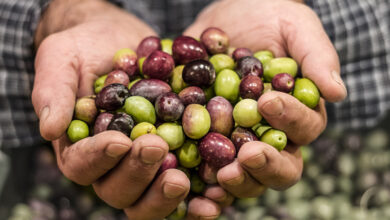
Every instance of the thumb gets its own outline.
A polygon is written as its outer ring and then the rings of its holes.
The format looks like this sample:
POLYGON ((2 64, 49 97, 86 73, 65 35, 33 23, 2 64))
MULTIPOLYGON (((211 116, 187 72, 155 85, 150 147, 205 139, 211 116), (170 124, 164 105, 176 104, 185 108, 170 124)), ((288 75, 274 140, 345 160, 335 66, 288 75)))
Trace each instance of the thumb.
POLYGON ((64 47, 62 44, 58 44, 58 38, 50 36, 44 41, 42 43, 38 50, 35 62, 35 67, 36 73, 34 82, 34 86, 32 94, 32 100, 35 111, 40 120, 40 130, 41 136, 47 140, 54 140, 59 138, 66 130, 69 124, 72 119, 78 85, 78 75, 75 69, 76 63, 76 58, 69 53, 64 53, 64 47))

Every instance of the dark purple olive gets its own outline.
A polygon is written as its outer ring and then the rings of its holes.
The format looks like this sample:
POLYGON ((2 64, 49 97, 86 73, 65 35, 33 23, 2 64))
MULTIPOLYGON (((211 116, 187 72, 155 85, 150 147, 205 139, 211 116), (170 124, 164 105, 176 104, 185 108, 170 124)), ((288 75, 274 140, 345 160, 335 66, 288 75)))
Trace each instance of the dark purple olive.
POLYGON ((126 86, 125 86, 121 84, 115 83, 107 86, 102 89, 97 95, 95 100, 96 106, 100 109, 111 111, 115 110, 119 108, 123 105, 125 101, 130 95, 130 93, 126 86))
POLYGON ((153 78, 162 80, 166 80, 172 75, 172 71, 175 67, 175 63, 171 55, 162 51, 154 51, 146 58, 142 66, 142 73, 146 76, 153 78))
POLYGON ((137 68, 137 57, 136 53, 132 50, 127 48, 125 48, 118 50, 115 54, 113 60, 113 65, 115 70, 121 70, 127 73, 130 79, 132 79, 135 77, 137 68))
POLYGON ((136 51, 138 57, 146 57, 150 55, 153 52, 157 50, 161 50, 161 47, 160 38, 155 36, 150 36, 145 38, 139 43, 139 44, 136 51))
POLYGON ((272 78, 272 85, 273 89, 279 91, 287 93, 291 92, 293 90, 295 82, 294 77, 287 73, 279 73, 272 78))
POLYGON ((160 95, 171 91, 171 87, 165 82, 161 80, 155 79, 141 79, 132 86, 130 90, 130 95, 133 96, 141 96, 147 99, 152 103, 154 103, 157 97, 160 95))
POLYGON ((96 119, 94 125, 94 135, 98 134, 99 133, 107 130, 107 128, 111 121, 113 117, 113 114, 106 112, 102 112, 104 113, 100 113, 96 119))
POLYGON ((213 66, 209 61, 203 60, 195 60, 186 64, 184 68, 182 73, 182 77, 184 82, 190 85, 202 87, 206 87, 210 86, 214 83, 216 76, 215 70, 213 66))
POLYGON ((230 102, 226 99, 220 96, 217 96, 213 98, 207 103, 206 109, 208 110, 211 120, 211 126, 210 130, 214 132, 220 133, 226 136, 229 136, 231 132, 234 125, 233 117, 232 112, 233 112, 233 108, 230 102))
POLYGON ((264 89, 264 86, 262 80, 258 76, 248 75, 242 79, 240 83, 239 90, 241 98, 246 99, 251 99, 258 100, 258 99, 261 95, 264 89))
POLYGON ((195 39, 191 37, 187 36, 178 36, 174 41, 172 47, 173 58, 177 64, 185 64, 193 60, 202 59, 207 59, 208 55, 206 50, 202 44, 195 39))
POLYGON ((233 59, 236 61, 237 61, 242 58, 245 57, 249 56, 253 56, 253 54, 251 50, 247 48, 238 48, 236 49, 235 49, 232 55, 233 59))
POLYGON ((198 149, 201 156, 203 160, 213 167, 218 169, 224 166, 233 162, 236 154, 236 150, 234 145, 231 140, 221 134, 213 132, 211 132, 205 136, 200 143, 198 149))
POLYGON ((156 99, 155 104, 155 109, 158 117, 163 120, 167 122, 175 121, 179 119, 181 116, 184 110, 184 106, 180 98, 177 94, 172 92, 162 94, 156 99))
POLYGON ((206 103, 206 99, 204 91, 200 88, 195 86, 191 86, 184 89, 179 93, 179 96, 185 106, 189 105, 190 104, 198 104, 203 105, 206 103))
POLYGON ((203 32, 200 37, 200 39, 203 44, 206 48, 209 53, 214 54, 221 53, 225 53, 227 50, 229 46, 229 38, 227 34, 222 30, 218 28, 214 27, 210 27, 203 31, 203 32))
POLYGON ((210 184, 216 184, 217 182, 217 172, 218 170, 210 165, 204 161, 200 164, 198 174, 199 176, 205 183, 210 184))
POLYGON ((231 140, 235 146, 237 152, 239 151, 242 145, 248 142, 254 141, 258 141, 258 139, 254 133, 249 129, 248 128, 236 127, 232 133, 231 138, 231 140))
POLYGON ((238 60, 237 62, 236 71, 240 78, 243 78, 248 75, 252 75, 262 77, 263 73, 263 67, 260 61, 256 58, 251 56, 246 56, 248 57, 243 57, 238 60))
POLYGON ((129 115, 125 113, 119 112, 114 115, 110 123, 107 127, 107 130, 114 130, 119 131, 125 134, 125 135, 130 136, 131 131, 133 128, 135 124, 135 123, 132 117, 129 115))
POLYGON ((164 172, 165 170, 170 169, 174 169, 178 167, 178 161, 175 154, 168 152, 168 153, 161 165, 157 173, 157 175, 158 175, 164 172))
POLYGON ((118 83, 123 85, 128 86, 130 79, 129 81, 129 77, 126 72, 125 72, 121 70, 114 70, 108 74, 106 80, 105 78, 104 86, 110 85, 111 84, 118 83))

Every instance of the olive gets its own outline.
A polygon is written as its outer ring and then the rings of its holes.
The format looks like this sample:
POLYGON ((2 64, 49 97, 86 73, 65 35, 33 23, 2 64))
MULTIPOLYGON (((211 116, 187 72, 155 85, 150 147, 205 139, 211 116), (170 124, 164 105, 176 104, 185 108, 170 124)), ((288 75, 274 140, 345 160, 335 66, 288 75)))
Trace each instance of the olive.
POLYGON ((127 73, 130 79, 131 79, 136 75, 137 65, 137 57, 136 53, 132 50, 127 48, 125 48, 118 50, 115 54, 113 60, 113 65, 115 70, 121 70, 127 73))
POLYGON ((174 169, 178 167, 178 161, 174 153, 168 152, 168 153, 164 159, 158 171, 157 170, 157 175, 159 175, 165 171, 165 170, 170 169, 174 169))
POLYGON ((214 27, 210 27, 205 30, 201 33, 200 39, 203 44, 206 48, 209 53, 211 54, 224 53, 227 51, 229 44, 229 38, 227 34, 222 30, 218 28, 214 27))
POLYGON ((157 135, 159 136, 166 141, 169 146, 169 150, 174 150, 182 146, 185 140, 185 136, 184 135, 182 126, 176 123, 169 122, 160 125, 157 129, 157 135))
POLYGON ((146 57, 150 55, 153 52, 157 50, 161 50, 161 47, 160 38, 155 36, 150 36, 145 38, 138 44, 138 46, 136 52, 138 57, 146 57))
POLYGON ((187 205, 185 201, 181 201, 177 207, 167 218, 169 220, 181 220, 185 218, 187 211, 187 205))
POLYGON ((267 82, 263 83, 263 88, 264 86, 263 93, 263 94, 274 90, 272 86, 272 83, 268 83, 267 82))
POLYGON ((161 43, 161 49, 162 51, 167 53, 171 55, 172 55, 172 50, 173 40, 168 38, 164 38, 166 39, 162 39, 160 43, 161 43))
POLYGON ((89 129, 88 124, 80 120, 72 120, 67 130, 67 135, 71 142, 74 143, 80 140, 89 136, 89 129))
POLYGON ((258 99, 261 95, 263 93, 264 87, 262 80, 258 76, 248 75, 241 80, 240 85, 240 97, 244 99, 251 99, 258 100, 258 99))
POLYGON ((239 77, 233 70, 225 69, 220 72, 216 78, 214 86, 214 91, 217 96, 221 96, 228 100, 232 103, 234 103, 237 101, 239 93, 240 78, 239 77))
POLYGON ((184 81, 182 77, 182 73, 184 68, 184 65, 179 65, 174 68, 172 76, 170 82, 171 88, 172 86, 172 91, 176 92, 174 93, 178 93, 182 90, 188 86, 184 81))
POLYGON ((202 161, 199 167, 198 174, 199 176, 205 183, 210 184, 215 184, 218 182, 217 179, 217 171, 219 170, 214 167, 210 166, 207 162, 203 161, 202 161))
POLYGON ((95 102, 97 107, 100 109, 111 111, 115 110, 119 108, 123 105, 125 101, 130 95, 130 93, 126 86, 125 86, 121 84, 114 83, 107 86, 102 89, 96 96, 95 102))
POLYGON ((272 52, 268 50, 260 50, 262 51, 258 51, 253 54, 253 56, 259 60, 260 60, 260 61, 263 65, 264 67, 265 63, 266 63, 270 60, 274 58, 274 56, 272 52))
POLYGON ((264 78, 266 82, 271 82, 273 77, 278 74, 281 73, 286 73, 290 74, 293 78, 295 78, 297 74, 298 68, 296 61, 291 58, 287 57, 281 57, 279 58, 275 58, 268 61, 264 66, 264 78))
POLYGON ((193 173, 191 176, 190 183, 190 190, 195 193, 199 194, 203 192, 205 188, 206 185, 200 178, 197 174, 193 173))
POLYGON ((206 87, 210 86, 214 83, 216 75, 215 70, 213 66, 209 61, 205 60, 201 60, 197 59, 199 60, 194 60, 186 64, 183 70, 182 75, 184 82, 190 85, 202 87, 206 87))
POLYGON ((142 68, 143 70, 143 65, 146 58, 147 57, 141 57, 139 58, 137 64, 138 62, 138 68, 137 68, 139 72, 142 76, 146 77, 143 73, 142 68))
POLYGON ((152 124, 156 123, 156 117, 155 110, 151 102, 150 102, 146 99, 140 96, 132 96, 128 98, 127 98, 125 102, 125 112, 133 117, 134 119, 137 123, 144 122, 148 122, 152 124))
POLYGON ((295 82, 295 86, 293 92, 293 96, 299 100, 301 102, 310 108, 314 108, 318 105, 320 98, 320 94, 318 89, 316 86, 310 79, 306 78, 297 78, 295 82))
POLYGON ((113 114, 106 112, 102 112, 104 113, 100 113, 96 119, 94 125, 94 135, 98 134, 99 133, 107 130, 108 125, 111 121, 113 117, 113 114))
POLYGON ((206 102, 206 97, 204 92, 201 88, 193 86, 183 89, 179 94, 179 96, 185 106, 189 105, 190 104, 197 104, 204 105, 206 102))
POLYGON ((238 75, 242 78, 248 75, 252 75, 260 77, 264 76, 263 75, 263 68, 262 64, 257 58, 250 56, 245 56, 247 57, 243 57, 238 60, 237 61, 236 71, 238 75))
POLYGON ((210 115, 211 121, 211 127, 210 129, 211 131, 220 133, 226 136, 229 136, 234 125, 233 117, 232 112, 233 112, 233 108, 229 101, 224 98, 220 96, 216 96, 209 101, 206 107, 210 115))
POLYGON ((145 134, 155 134, 157 133, 156 128, 153 124, 146 122, 142 122, 138 124, 132 129, 130 136, 131 140, 134 140, 139 137, 145 134))
POLYGON ((176 154, 178 158, 180 165, 186 168, 193 168, 199 165, 201 161, 201 158, 197 147, 197 143, 196 142, 191 140, 187 140, 181 147, 176 150, 176 154))
POLYGON ((174 69, 175 65, 174 61, 171 55, 162 51, 156 51, 152 52, 145 60, 142 66, 142 74, 150 78, 158 79, 162 80, 166 80, 170 78, 172 74, 172 70, 174 69))
POLYGON ((130 90, 130 95, 133 96, 141 96, 145 98, 151 102, 154 103, 157 97, 160 95, 164 93, 170 92, 171 90, 170 86, 165 82, 161 80, 155 79, 141 79, 132 86, 130 90))
POLYGON ((138 77, 133 80, 128 84, 128 88, 130 91, 131 94, 131 89, 133 85, 142 79, 141 77, 138 77))
POLYGON ((260 141, 264 142, 274 147, 279 151, 282 151, 285 147, 287 144, 287 138, 286 134, 282 131, 275 129, 270 129, 267 131, 261 136, 260 141))
POLYGON ((242 58, 245 57, 249 56, 253 56, 253 54, 251 50, 247 48, 238 48, 233 51, 232 56, 235 61, 237 61, 242 58))
POLYGON ((225 54, 214 54, 209 60, 213 66, 217 74, 218 73, 224 69, 232 69, 232 71, 235 67, 235 64, 233 59, 229 56, 225 54))
POLYGON ((111 122, 108 124, 107 129, 108 130, 114 130, 119 131, 126 135, 126 136, 130 136, 130 134, 134 126, 134 122, 133 118, 129 115, 125 113, 123 113, 119 112, 121 113, 116 113, 112 118, 111 122))
POLYGON ((172 53, 173 57, 177 64, 185 64, 191 61, 199 59, 207 59, 207 52, 203 45, 200 42, 193 38, 188 36, 178 36, 174 41, 172 47, 172 53))
POLYGON ((81 120, 90 124, 94 121, 98 113, 98 111, 95 102, 95 98, 91 96, 85 96, 87 97, 83 97, 77 100, 75 106, 75 118, 81 120))
POLYGON ((193 139, 199 139, 203 137, 203 136, 207 134, 210 128, 211 122, 210 116, 206 108, 201 105, 197 104, 189 104, 185 109, 182 118, 182 123, 185 134, 189 137, 193 139))
POLYGON ((155 109, 158 117, 163 120, 168 122, 169 121, 174 121, 179 120, 184 110, 184 105, 181 100, 179 96, 175 93, 171 92, 161 94, 156 100, 155 103, 155 109))
POLYGON ((272 87, 277 91, 288 93, 292 91, 294 87, 294 79, 290 74, 284 73, 279 73, 272 78, 272 87))
POLYGON ((206 101, 206 103, 212 98, 215 96, 214 86, 211 86, 203 89, 205 95, 206 101))
POLYGON ((124 71, 120 70, 114 70, 108 74, 106 79, 104 83, 104 86, 111 85, 109 84, 117 83, 122 84, 126 86, 129 84, 129 76, 124 71))
POLYGON ((252 99, 244 99, 242 100, 236 104, 233 110, 233 117, 235 121, 239 126, 246 127, 251 127, 255 125, 261 121, 262 117, 258 111, 257 108, 257 101, 256 101, 252 99))
POLYGON ((258 141, 258 139, 254 133, 249 129, 248 128, 236 127, 232 133, 231 138, 232 141, 236 148, 237 153, 238 152, 243 144, 253 141, 258 141))
POLYGON ((94 86, 94 92, 95 94, 99 93, 104 86, 105 80, 107 78, 107 74, 100 76, 96 81, 95 79, 94 86))

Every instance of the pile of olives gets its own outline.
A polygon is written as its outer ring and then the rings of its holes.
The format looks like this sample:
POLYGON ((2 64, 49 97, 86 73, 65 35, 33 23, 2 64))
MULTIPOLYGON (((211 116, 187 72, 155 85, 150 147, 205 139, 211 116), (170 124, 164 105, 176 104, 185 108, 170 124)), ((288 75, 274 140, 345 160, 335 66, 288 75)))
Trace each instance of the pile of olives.
POLYGON ((288 57, 276 57, 269 51, 260 51, 253 53, 249 48, 230 48, 228 35, 219 28, 211 27, 203 31, 199 40, 186 36, 180 36, 173 40, 151 36, 144 39, 138 46, 136 52, 126 48, 117 51, 113 59, 113 71, 98 78, 94 84, 95 95, 80 98, 76 101, 74 119, 69 126, 67 132, 70 141, 75 142, 92 135, 108 130, 118 130, 133 140, 144 134, 156 134, 168 143, 170 152, 160 168, 159 174, 168 168, 177 168, 182 170, 190 177, 192 193, 201 193, 206 184, 217 184, 216 175, 218 169, 232 162, 241 146, 248 141, 260 141, 270 144, 280 151, 287 145, 287 137, 284 132, 271 127, 259 113, 257 101, 262 94, 274 90, 291 94, 308 107, 315 108, 319 102, 320 94, 316 86, 310 79, 298 77, 299 69, 296 61, 288 57))

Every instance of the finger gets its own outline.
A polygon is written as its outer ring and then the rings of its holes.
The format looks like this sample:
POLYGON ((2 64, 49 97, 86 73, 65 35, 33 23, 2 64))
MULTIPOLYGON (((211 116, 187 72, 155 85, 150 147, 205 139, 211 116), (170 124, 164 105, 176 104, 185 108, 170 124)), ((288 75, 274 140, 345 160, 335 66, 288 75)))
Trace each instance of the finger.
POLYGON ((116 131, 105 131, 94 136, 83 139, 77 142, 72 145, 66 135, 63 136, 59 139, 52 142, 56 153, 57 162, 60 169, 66 177, 75 182, 82 185, 89 185, 96 181, 100 177, 115 166, 121 159, 131 148, 131 141, 128 137, 121 133, 116 131))
POLYGON ((324 100, 321 99, 318 106, 314 109, 310 109, 294 97, 288 94, 280 92, 273 91, 263 94, 258 101, 258 108, 260 113, 272 127, 281 130, 285 132, 289 140, 298 145, 302 145, 309 144, 319 136, 326 127, 327 122, 327 118, 324 100))
POLYGON ((334 102, 343 100, 347 96, 347 91, 343 82, 340 76, 340 65, 337 53, 326 33, 317 15, 308 7, 302 4, 296 4, 297 10, 293 13, 288 13, 287 16, 282 16, 280 20, 282 35, 286 41, 287 52, 301 65, 301 69, 303 76, 309 78, 315 82, 321 92, 322 95, 327 101, 334 102), (300 16, 297 13, 308 15, 306 16, 300 16), (306 19, 309 17, 313 19, 306 19))
POLYGON ((241 147, 237 157, 240 164, 249 174, 259 182, 272 189, 281 190, 288 188, 297 182, 301 177, 303 165, 300 153, 299 148, 288 145, 284 150, 280 152, 270 145, 257 141, 246 143, 241 147))
POLYGON ((175 169, 169 169, 164 172, 154 181, 152 185, 140 200, 135 203, 134 205, 129 208, 124 209, 125 212, 129 219, 136 220, 138 219, 143 220, 149 220, 162 219, 172 213, 178 205, 187 195, 189 191, 190 187, 190 183, 186 175, 182 171, 175 169))
POLYGON ((158 135, 146 134, 136 139, 133 143, 131 152, 124 157, 118 166, 97 182, 93 184, 93 186, 97 195, 110 205, 116 208, 123 208, 131 206, 143 193, 153 179, 163 160, 167 154, 169 147, 158 135))
POLYGON ((210 185, 208 186, 207 186, 203 193, 203 196, 215 202, 221 207, 225 207, 230 205, 233 203, 234 199, 233 195, 228 192, 218 185, 210 185))
POLYGON ((232 163, 227 165, 219 170, 217 174, 218 183, 225 189, 238 198, 256 197, 260 195, 265 191, 266 187, 258 182, 254 179, 241 167, 240 163, 237 160, 232 163))
POLYGON ((198 219, 210 220, 218 218, 221 212, 221 210, 219 206, 214 202, 209 199, 202 197, 195 197, 190 201, 188 205, 187 220, 200 220, 198 219))

